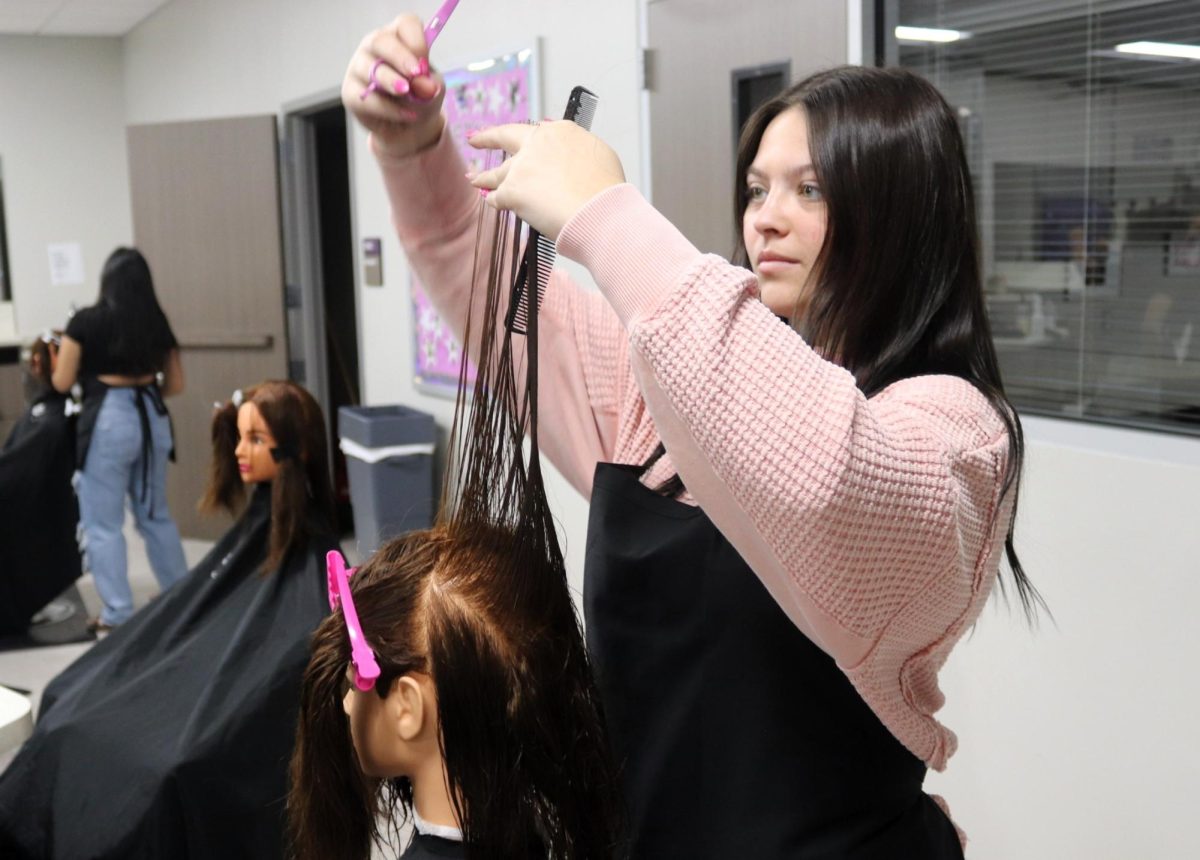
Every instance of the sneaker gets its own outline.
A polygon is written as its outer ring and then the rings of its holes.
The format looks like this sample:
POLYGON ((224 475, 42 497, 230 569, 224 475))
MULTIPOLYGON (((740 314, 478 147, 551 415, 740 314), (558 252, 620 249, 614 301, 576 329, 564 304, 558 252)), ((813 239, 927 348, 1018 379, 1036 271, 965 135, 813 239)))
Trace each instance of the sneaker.
POLYGON ((100 618, 95 618, 88 621, 87 627, 88 631, 99 637, 106 635, 114 629, 114 626, 102 621, 100 618))
POLYGON ((69 600, 54 600, 49 603, 33 616, 29 623, 31 627, 60 623, 74 616, 76 609, 74 604, 69 600))

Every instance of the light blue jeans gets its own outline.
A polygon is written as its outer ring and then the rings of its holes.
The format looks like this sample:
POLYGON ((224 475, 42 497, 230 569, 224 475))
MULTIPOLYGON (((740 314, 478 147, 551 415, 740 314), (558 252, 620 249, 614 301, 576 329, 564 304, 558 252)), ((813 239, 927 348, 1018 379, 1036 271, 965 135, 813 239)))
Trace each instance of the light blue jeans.
POLYGON ((146 403, 153 449, 145 457, 135 389, 113 388, 106 391, 89 446, 84 468, 76 476, 85 557, 103 605, 100 621, 113 626, 124 622, 133 614, 133 598, 128 579, 126 543, 123 532, 126 497, 146 549, 150 564, 161 589, 166 590, 188 572, 178 530, 168 510, 166 495, 166 468, 172 443, 169 417, 158 414, 147 397, 146 403), (150 466, 144 476, 143 464, 150 466))

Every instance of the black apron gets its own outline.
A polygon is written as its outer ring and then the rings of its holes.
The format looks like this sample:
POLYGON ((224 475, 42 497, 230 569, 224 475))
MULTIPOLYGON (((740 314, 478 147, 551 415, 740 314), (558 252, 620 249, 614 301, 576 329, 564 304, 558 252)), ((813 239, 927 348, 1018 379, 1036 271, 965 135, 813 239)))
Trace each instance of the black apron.
POLYGON ((585 609, 587 637, 622 774, 627 809, 629 857, 654 860, 710 858, 884 860, 961 860, 962 852, 953 824, 922 789, 926 768, 883 725, 831 659, 795 627, 740 556, 700 509, 663 496, 639 483, 642 467, 599 464, 596 469, 588 530, 585 581, 585 609))
POLYGON ((450 858, 450 860, 464 860, 467 856, 464 842, 445 839, 438 836, 416 833, 409 846, 401 856, 400 860, 441 860, 441 858, 450 858))
MULTIPOLYGON (((149 409, 153 409, 157 415, 167 417, 171 429, 172 445, 167 455, 170 462, 176 462, 173 426, 170 415, 157 383, 132 386, 110 386, 100 381, 97 377, 90 375, 81 379, 82 397, 82 409, 79 416, 76 434, 76 469, 83 471, 93 434, 105 397, 110 389, 131 388, 135 394, 134 401, 138 416, 141 435, 142 472, 141 477, 141 500, 145 501, 151 492, 150 481, 151 458, 153 454, 153 441, 149 418, 149 409)), ((150 515, 153 516, 155 500, 150 496, 150 515)))

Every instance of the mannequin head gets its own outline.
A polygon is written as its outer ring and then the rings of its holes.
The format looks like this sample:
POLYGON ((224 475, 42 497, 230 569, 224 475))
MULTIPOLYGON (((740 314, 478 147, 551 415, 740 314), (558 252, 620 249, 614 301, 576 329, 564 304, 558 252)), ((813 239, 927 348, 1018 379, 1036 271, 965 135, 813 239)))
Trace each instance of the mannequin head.
POLYGON ((531 846, 554 845, 553 857, 590 856, 597 845, 611 846, 615 831, 614 772, 609 763, 601 713, 582 637, 566 585, 549 578, 531 588, 519 586, 512 569, 521 538, 513 528, 452 523, 408 534, 384 545, 348 580, 363 638, 373 651, 380 671, 372 690, 356 687, 345 614, 336 610, 317 630, 304 683, 289 805, 299 857, 367 857, 380 817, 395 829, 414 808, 425 820, 460 827, 466 842, 489 857, 531 857, 531 846))
POLYGON ((238 443, 234 451, 242 484, 269 483, 277 476, 279 469, 277 459, 279 449, 277 441, 255 403, 247 400, 237 408, 237 423, 238 443))
POLYGON ((224 509, 236 515, 243 505, 246 485, 267 484, 271 495, 271 540, 264 571, 274 571, 290 549, 303 544, 316 526, 332 527, 334 519, 334 504, 329 475, 324 417, 318 404, 304 388, 290 381, 267 381, 238 392, 231 400, 216 407, 212 424, 213 451, 208 486, 200 509, 211 512, 224 509))
POLYGON ((439 520, 432 529, 407 534, 384 545, 349 579, 338 609, 318 628, 304 681, 289 803, 294 846, 300 858, 368 858, 381 820, 395 826, 414 810, 426 821, 460 827, 468 857, 570 859, 612 856, 620 830, 617 770, 611 761, 603 716, 541 476, 536 436, 537 408, 536 313, 519 345, 501 323, 514 268, 503 262, 518 250, 520 235, 511 223, 481 217, 475 272, 482 279, 470 301, 484 303, 482 331, 466 330, 463 340, 478 369, 473 391, 468 389, 463 362, 439 520), (379 671, 372 689, 362 689, 348 672, 354 614, 379 671), (523 449, 527 431, 533 437, 527 463, 523 449), (527 351, 527 360, 514 359, 515 350, 527 351))
POLYGON ((24 393, 27 404, 31 404, 47 392, 52 390, 51 378, 57 362, 57 345, 61 342, 62 331, 55 330, 44 333, 23 350, 24 365, 22 369, 24 393))

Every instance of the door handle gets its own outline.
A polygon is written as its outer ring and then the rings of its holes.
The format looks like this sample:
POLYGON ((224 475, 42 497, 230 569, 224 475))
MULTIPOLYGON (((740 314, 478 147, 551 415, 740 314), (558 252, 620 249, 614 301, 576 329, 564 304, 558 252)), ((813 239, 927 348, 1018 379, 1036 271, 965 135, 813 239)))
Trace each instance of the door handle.
POLYGON ((220 333, 202 332, 189 332, 180 337, 179 341, 181 349, 232 350, 259 350, 272 349, 274 342, 274 335, 265 333, 247 333, 225 332, 220 333))

